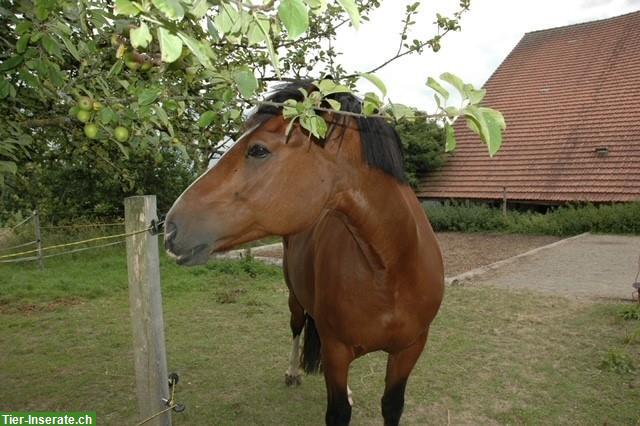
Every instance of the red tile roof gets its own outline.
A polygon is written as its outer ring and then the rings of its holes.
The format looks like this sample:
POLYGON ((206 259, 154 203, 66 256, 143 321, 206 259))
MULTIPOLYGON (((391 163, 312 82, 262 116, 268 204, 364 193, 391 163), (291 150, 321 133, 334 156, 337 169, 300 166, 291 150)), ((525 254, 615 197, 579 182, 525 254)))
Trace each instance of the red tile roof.
POLYGON ((640 200, 640 11, 604 20, 527 33, 486 83, 487 95, 483 104, 502 111, 507 123, 503 147, 494 158, 490 158, 485 145, 460 122, 455 125, 458 146, 443 168, 424 177, 416 194, 423 198, 501 199, 504 186, 510 200, 554 203, 576 201, 604 202, 640 200), (595 150, 599 147, 606 147, 609 155, 599 156, 595 150))

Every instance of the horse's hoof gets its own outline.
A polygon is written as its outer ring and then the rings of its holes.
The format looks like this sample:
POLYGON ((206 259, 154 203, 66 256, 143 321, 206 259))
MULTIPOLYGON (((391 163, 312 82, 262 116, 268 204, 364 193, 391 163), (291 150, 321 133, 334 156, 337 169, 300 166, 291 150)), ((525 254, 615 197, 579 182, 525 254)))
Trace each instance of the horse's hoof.
POLYGON ((295 375, 285 374, 285 384, 289 387, 293 387, 301 385, 301 376, 299 375, 295 375))

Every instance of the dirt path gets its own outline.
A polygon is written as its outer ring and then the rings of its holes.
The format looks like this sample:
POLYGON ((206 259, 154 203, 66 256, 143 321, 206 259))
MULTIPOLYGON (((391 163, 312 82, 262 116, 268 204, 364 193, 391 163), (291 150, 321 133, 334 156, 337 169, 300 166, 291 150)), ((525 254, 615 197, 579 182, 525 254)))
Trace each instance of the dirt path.
POLYGON ((529 256, 523 257, 512 263, 472 279, 472 283, 485 284, 507 288, 528 289, 576 298, 605 299, 630 299, 633 291, 631 286, 638 270, 638 258, 640 254, 640 237, 630 236, 600 235, 587 234, 529 256))
MULTIPOLYGON (((513 256, 541 246, 549 244, 559 240, 559 237, 545 236, 536 236, 489 234, 447 233, 438 233, 437 236, 444 258, 446 276, 451 276, 513 256)), ((280 259, 282 255, 282 246, 278 243, 252 249, 252 254, 258 257, 275 258, 280 259)))
POLYGON ((511 257, 538 247, 557 241, 561 238, 550 236, 540 236, 468 233, 437 233, 444 259, 446 276, 452 276, 511 257))

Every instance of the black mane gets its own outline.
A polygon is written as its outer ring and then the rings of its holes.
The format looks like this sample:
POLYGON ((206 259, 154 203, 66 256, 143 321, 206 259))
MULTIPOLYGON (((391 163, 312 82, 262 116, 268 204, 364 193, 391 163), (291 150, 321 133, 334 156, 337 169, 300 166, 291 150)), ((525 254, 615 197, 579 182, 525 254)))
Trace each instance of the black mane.
MULTIPOLYGON (((379 169, 392 176, 401 183, 407 183, 403 165, 403 157, 400 137, 393 126, 380 117, 355 117, 360 131, 361 142, 364 157, 369 166, 379 169)), ((310 81, 298 81, 278 86, 274 92, 267 97, 268 101, 280 103, 290 99, 302 101, 304 97, 299 89, 303 88, 309 92, 316 89, 310 81)), ((327 97, 339 101, 342 111, 361 114, 362 110, 362 100, 350 93, 336 93, 327 97)), ((262 123, 273 116, 281 113, 282 108, 270 105, 261 105, 249 120, 249 125, 262 123)), ((348 117, 343 115, 341 123, 332 123, 327 133, 329 136, 335 129, 336 125, 343 124, 348 117)), ((325 141, 319 141, 322 146, 325 141)))

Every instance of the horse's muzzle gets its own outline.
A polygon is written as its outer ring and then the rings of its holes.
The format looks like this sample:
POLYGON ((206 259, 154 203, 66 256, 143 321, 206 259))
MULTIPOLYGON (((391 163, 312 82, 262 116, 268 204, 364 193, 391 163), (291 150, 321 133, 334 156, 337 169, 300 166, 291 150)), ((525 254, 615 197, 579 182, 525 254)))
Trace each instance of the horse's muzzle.
POLYGON ((164 242, 165 248, 170 257, 174 258, 179 265, 191 266, 205 264, 209 258, 209 244, 199 244, 187 249, 179 247, 176 243, 176 237, 178 233, 178 229, 173 222, 167 222, 165 225, 165 237, 164 242))

